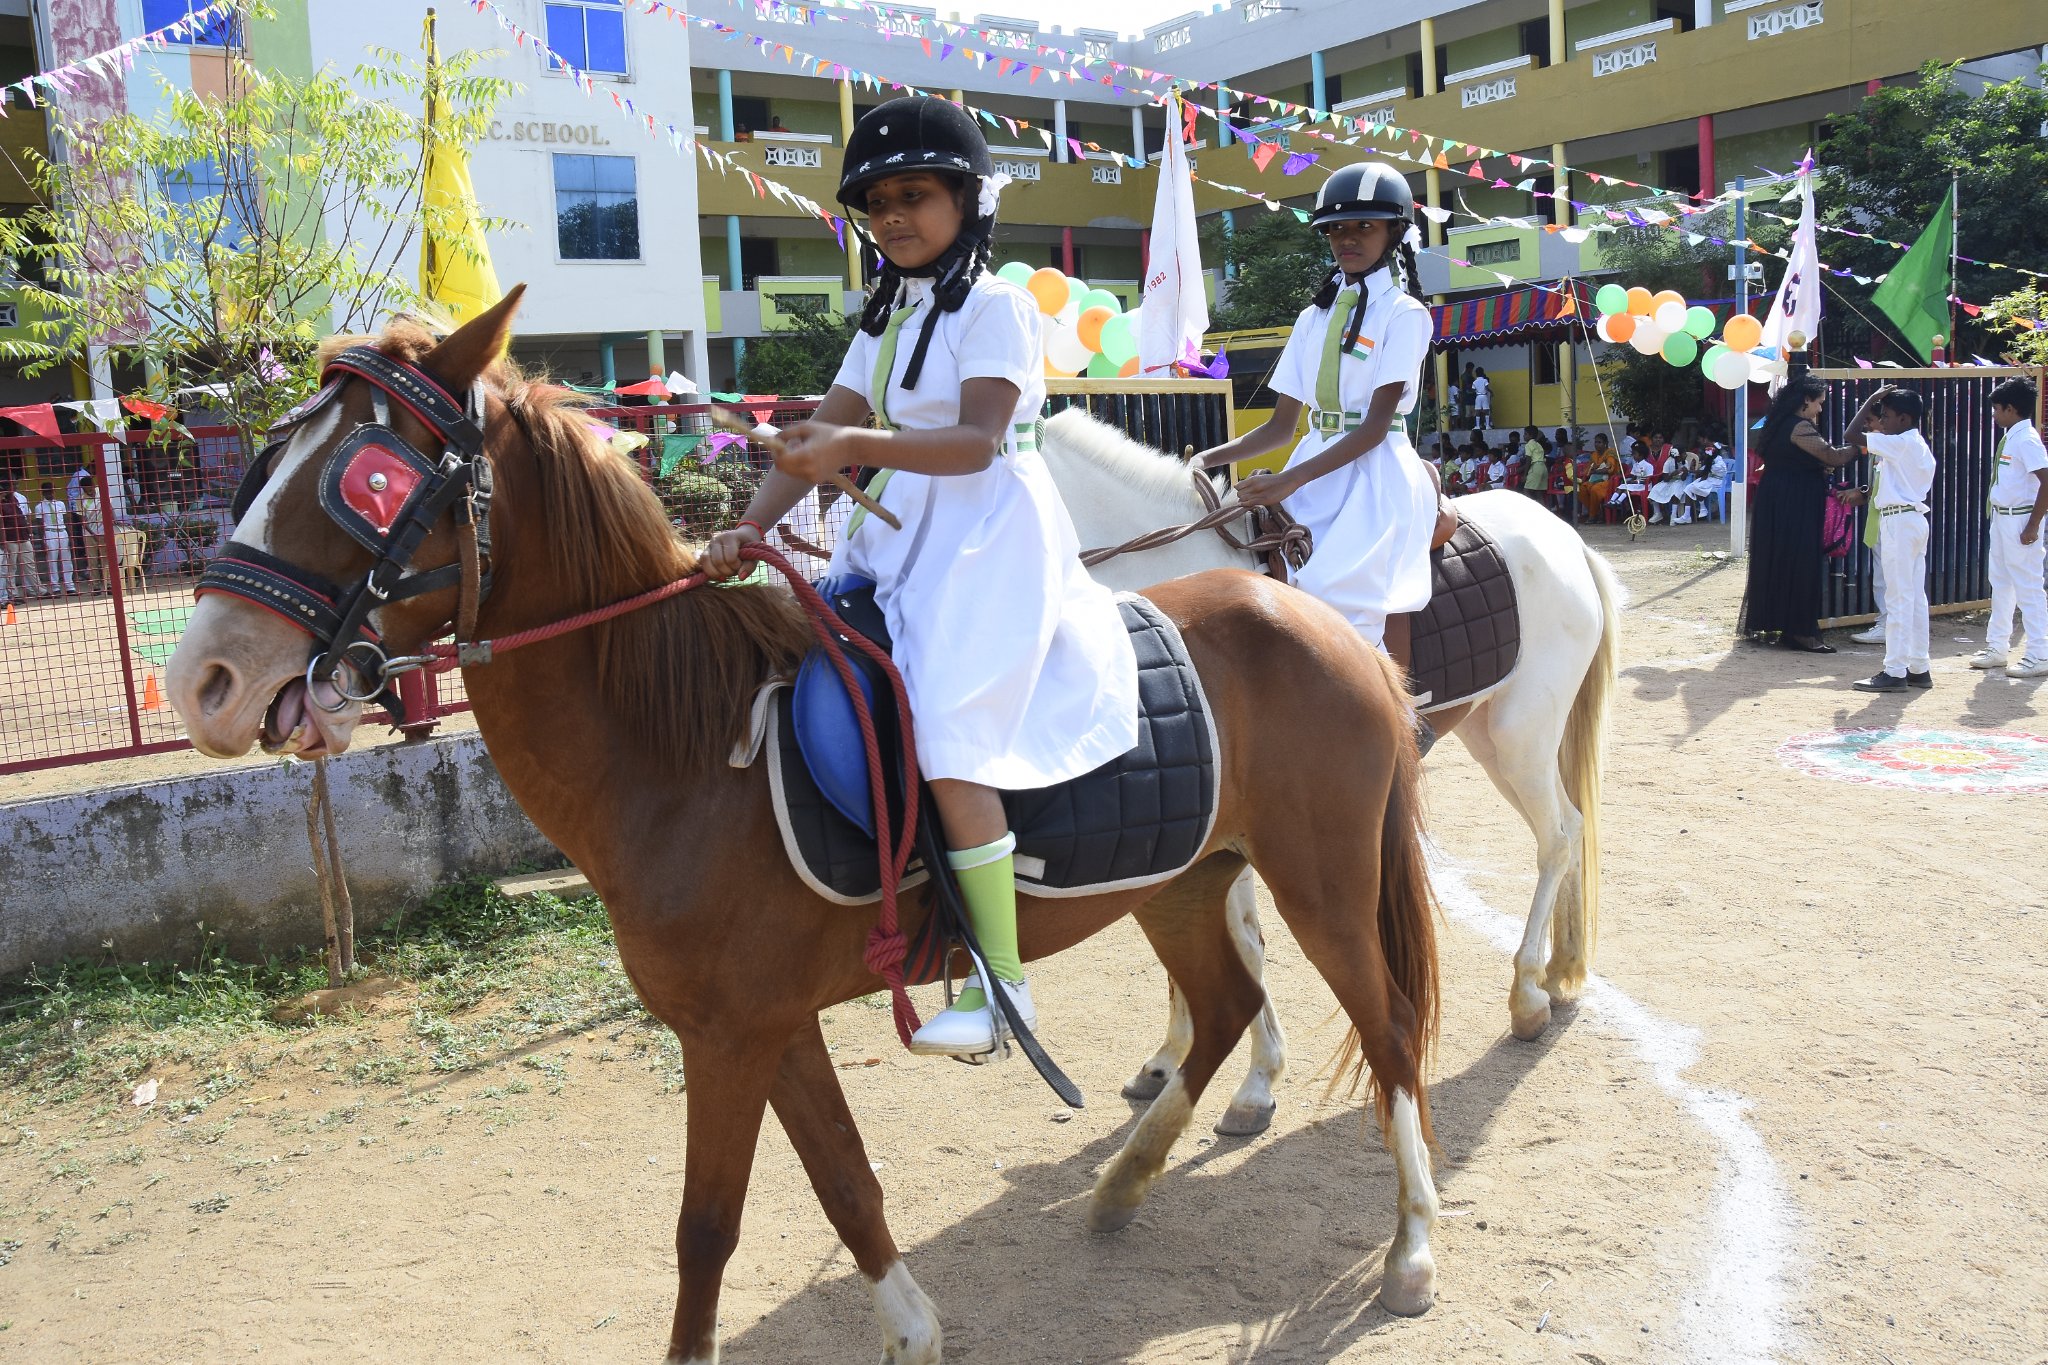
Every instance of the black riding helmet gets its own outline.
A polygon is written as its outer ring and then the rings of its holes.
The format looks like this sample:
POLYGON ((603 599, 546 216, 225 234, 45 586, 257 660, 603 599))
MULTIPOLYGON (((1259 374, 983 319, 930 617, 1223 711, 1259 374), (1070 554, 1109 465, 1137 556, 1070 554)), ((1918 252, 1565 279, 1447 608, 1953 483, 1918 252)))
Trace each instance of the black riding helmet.
POLYGON ((1363 162, 1339 167, 1323 184, 1310 219, 1311 226, 1319 229, 1326 224, 1380 220, 1393 220, 1412 225, 1415 211, 1413 194, 1405 178, 1393 167, 1383 163, 1363 162))
POLYGON ((837 198, 845 207, 861 213, 866 209, 865 190, 880 179, 913 171, 933 171, 979 180, 995 173, 987 144, 973 116, 956 104, 933 96, 897 98, 875 107, 860 119, 847 141, 837 198))

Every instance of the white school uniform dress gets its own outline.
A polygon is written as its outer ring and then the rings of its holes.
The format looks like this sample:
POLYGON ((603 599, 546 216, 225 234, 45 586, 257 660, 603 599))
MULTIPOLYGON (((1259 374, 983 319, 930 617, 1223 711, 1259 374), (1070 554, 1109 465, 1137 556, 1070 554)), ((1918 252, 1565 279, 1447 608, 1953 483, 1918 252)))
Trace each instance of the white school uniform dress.
POLYGON ((1862 440, 1877 464, 1872 515, 1879 517, 1879 553, 1885 581, 1884 625, 1886 637, 1884 672, 1898 678, 1929 669, 1929 607, 1926 582, 1926 555, 1929 530, 1927 501, 1935 473, 1935 456, 1919 430, 1895 434, 1868 431, 1862 440))
POLYGON ((985 470, 960 476, 884 470, 868 486, 902 523, 902 530, 856 511, 835 548, 832 567, 875 580, 910 702, 924 774, 1014 791, 1041 788, 1084 774, 1132 749, 1138 740, 1136 658, 1113 595, 1082 569, 1076 530, 1035 444, 1035 423, 1046 400, 1038 309, 1024 290, 984 274, 959 310, 941 314, 915 390, 900 387, 933 299, 929 280, 909 280, 909 315, 901 328, 883 405, 873 391, 881 338, 858 332, 834 383, 859 393, 896 428, 933 429, 958 425, 962 382, 975 378, 1007 379, 1020 391, 1004 447, 985 470))
POLYGON ((1672 502, 1683 491, 1683 483, 1678 477, 1678 462, 1675 456, 1665 453, 1656 462, 1655 482, 1648 491, 1653 503, 1663 506, 1672 502))
POLYGON ((1993 599, 1985 644, 1993 653, 2005 653, 2010 645, 2015 608, 2020 614, 2025 644, 2022 659, 2048 659, 2048 590, 2044 590, 2044 570, 2048 561, 2048 527, 2028 546, 2019 542, 2041 488, 2038 472, 2048 467, 2048 452, 2032 420, 2021 420, 2005 431, 1998 449, 1990 498, 1991 513, 1989 571, 1993 599))
MULTIPOLYGON (((1286 511, 1311 530, 1314 548, 1309 560, 1293 577, 1298 586, 1338 610, 1370 643, 1383 646, 1386 616, 1417 611, 1426 606, 1433 591, 1428 549, 1436 518, 1436 488, 1397 419, 1383 441, 1342 468, 1312 480, 1284 502, 1286 511)), ((1378 388, 1397 383, 1402 386, 1397 414, 1412 412, 1433 329, 1428 307, 1403 292, 1384 267, 1342 291, 1333 309, 1309 305, 1299 316, 1269 383, 1273 389, 1310 407, 1310 427, 1288 460, 1290 470, 1312 459, 1361 423, 1378 388), (1334 312, 1349 316, 1351 290, 1363 286, 1367 302, 1358 341, 1338 359, 1337 410, 1318 409, 1318 377, 1334 312)))

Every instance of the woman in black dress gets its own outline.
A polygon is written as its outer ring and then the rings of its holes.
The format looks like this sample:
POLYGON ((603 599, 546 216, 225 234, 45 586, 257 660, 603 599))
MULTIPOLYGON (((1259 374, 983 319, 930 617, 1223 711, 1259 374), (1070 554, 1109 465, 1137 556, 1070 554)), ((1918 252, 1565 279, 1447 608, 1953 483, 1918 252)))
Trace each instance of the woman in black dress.
MULTIPOLYGON (((1822 540, 1828 472, 1847 464, 1857 453, 1853 446, 1832 447, 1815 424, 1825 404, 1825 386, 1819 378, 1805 374, 1787 383, 1775 397, 1757 444, 1762 466, 1750 539, 1748 579, 1737 632, 1741 635, 1808 653, 1834 653, 1821 637, 1818 622, 1824 564, 1822 540)), ((1875 406, 1874 395, 1852 419, 1851 433, 1865 429, 1875 406)))

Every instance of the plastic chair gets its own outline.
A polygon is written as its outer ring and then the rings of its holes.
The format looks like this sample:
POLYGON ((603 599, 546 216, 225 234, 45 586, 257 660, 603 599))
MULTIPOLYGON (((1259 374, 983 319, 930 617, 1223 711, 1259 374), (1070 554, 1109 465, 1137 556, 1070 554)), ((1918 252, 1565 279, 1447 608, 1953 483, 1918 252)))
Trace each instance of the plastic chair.
POLYGON ((1721 480, 1719 488, 1714 495, 1717 511, 1716 520, 1725 523, 1728 518, 1728 501, 1734 475, 1734 466, 1731 459, 1721 480))

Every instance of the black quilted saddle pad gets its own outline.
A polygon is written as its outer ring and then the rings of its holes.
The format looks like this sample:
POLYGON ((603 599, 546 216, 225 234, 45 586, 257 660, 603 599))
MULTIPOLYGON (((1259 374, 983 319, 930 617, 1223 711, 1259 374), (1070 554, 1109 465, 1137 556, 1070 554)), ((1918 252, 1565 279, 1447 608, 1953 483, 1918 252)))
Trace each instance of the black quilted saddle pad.
POLYGON ((1432 553, 1433 595, 1429 605, 1415 617, 1411 634, 1412 682, 1416 693, 1430 695, 1424 711, 1437 710, 1473 699, 1496 688, 1511 675, 1519 657, 1520 625, 1515 587, 1509 565, 1495 540, 1462 516, 1450 542, 1432 553))
MULTIPOLYGON (((1127 595, 1118 601, 1138 661, 1140 701, 1139 743, 1127 754, 1063 785, 1003 795, 1018 842, 1016 857, 1019 890, 1041 896, 1093 894, 1165 881, 1191 865, 1207 841, 1216 816, 1220 774, 1213 718, 1177 627, 1147 600, 1127 595)), ((775 810, 786 852, 805 881, 827 898, 854 905, 878 898, 880 882, 875 842, 825 801, 795 743, 789 688, 776 695, 764 744, 775 810)), ((906 887, 924 879, 915 863, 906 887)))

